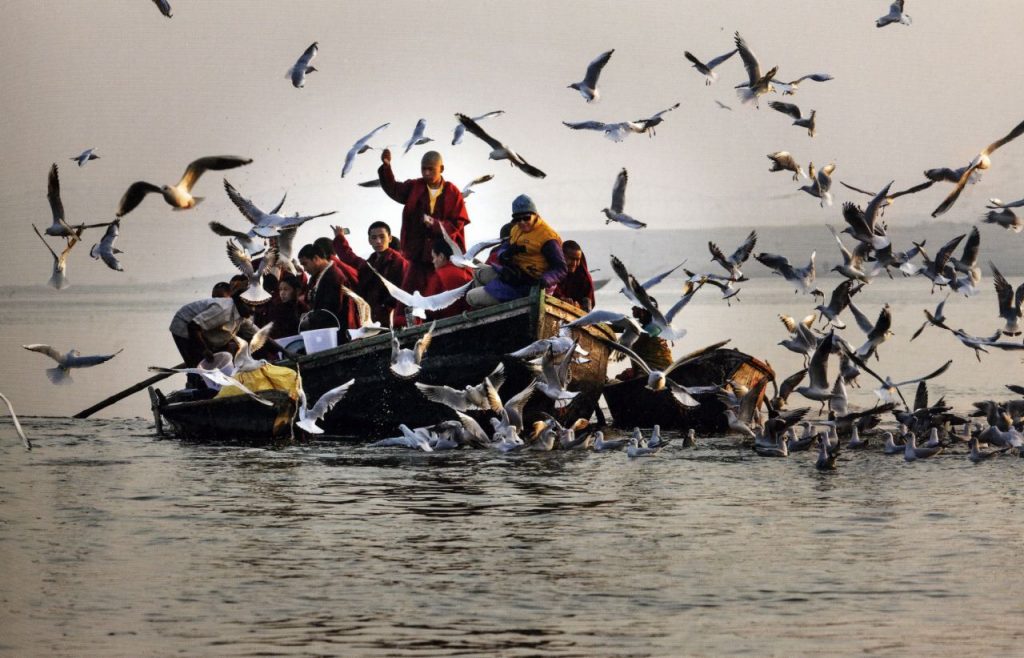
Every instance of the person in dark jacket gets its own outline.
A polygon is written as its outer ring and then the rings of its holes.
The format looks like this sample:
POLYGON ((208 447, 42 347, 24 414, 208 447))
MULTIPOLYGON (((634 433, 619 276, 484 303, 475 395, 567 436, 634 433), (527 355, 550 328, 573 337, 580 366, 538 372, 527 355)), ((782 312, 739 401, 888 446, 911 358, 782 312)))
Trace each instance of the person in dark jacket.
POLYGON ((583 250, 576 241, 568 240, 563 243, 562 248, 567 270, 566 276, 558 285, 553 293, 555 297, 573 303, 586 313, 594 309, 595 299, 594 285, 583 250))
POLYGON ((394 301, 373 270, 395 285, 401 287, 407 268, 407 262, 400 252, 392 247, 393 240, 390 228, 385 222, 377 221, 370 224, 368 231, 368 240, 373 252, 368 258, 363 259, 354 252, 345 235, 345 230, 340 227, 332 227, 335 235, 333 246, 339 258, 358 272, 354 290, 371 306, 372 320, 387 326, 391 312, 394 307, 394 301))
MULTIPOLYGON (((350 313, 357 318, 352 302, 341 290, 342 285, 350 285, 340 270, 334 266, 314 244, 307 244, 299 251, 298 258, 300 264, 310 277, 307 293, 307 302, 313 311, 327 311, 335 317, 340 325, 340 330, 358 326, 351 322, 350 313)), ((346 335, 343 330, 339 335, 346 335)))

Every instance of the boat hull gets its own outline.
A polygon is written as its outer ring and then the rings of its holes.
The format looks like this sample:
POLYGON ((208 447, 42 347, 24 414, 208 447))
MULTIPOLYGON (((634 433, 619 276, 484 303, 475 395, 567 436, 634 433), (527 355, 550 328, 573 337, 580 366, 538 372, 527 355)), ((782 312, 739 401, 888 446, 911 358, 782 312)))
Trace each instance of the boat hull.
MULTIPOLYGON (((315 400, 324 392, 350 379, 356 379, 346 396, 318 423, 329 434, 369 438, 398 435, 400 423, 413 428, 456 418, 453 409, 427 400, 415 386, 416 382, 460 388, 481 383, 500 362, 505 364, 506 380, 499 392, 504 401, 523 389, 535 378, 523 361, 507 355, 539 339, 557 335, 560 326, 583 315, 577 308, 536 291, 529 297, 437 321, 430 346, 415 379, 402 379, 390 372, 391 334, 374 336, 300 358, 296 363, 308 400, 315 400)), ((551 400, 537 391, 526 405, 524 417, 528 424, 548 412, 566 423, 592 416, 604 384, 608 355, 607 341, 615 338, 607 327, 595 326, 574 331, 581 348, 590 352, 585 363, 573 363, 568 390, 579 392, 570 405, 556 410, 551 400)), ((428 330, 428 324, 397 331, 401 347, 411 347, 428 330)), ((486 424, 488 416, 482 413, 477 418, 486 424)))
MULTIPOLYGON (((618 428, 649 427, 658 424, 663 430, 686 431, 693 428, 698 435, 722 434, 727 431, 727 420, 724 414, 725 406, 715 393, 700 394, 694 397, 701 403, 698 407, 686 408, 679 405, 669 391, 654 392, 646 388, 647 378, 642 376, 628 380, 609 384, 604 388, 604 397, 613 419, 612 424, 618 428)), ((727 379, 750 388, 765 377, 774 378, 774 372, 766 363, 734 349, 717 349, 670 373, 670 378, 685 386, 726 385, 727 379)))
POLYGON ((158 433, 187 441, 207 443, 236 443, 255 444, 288 441, 292 439, 292 423, 296 410, 296 404, 286 392, 273 390, 262 391, 257 395, 271 402, 269 406, 261 404, 243 395, 192 401, 178 401, 179 397, 176 393, 166 398, 158 389, 149 388, 158 433))

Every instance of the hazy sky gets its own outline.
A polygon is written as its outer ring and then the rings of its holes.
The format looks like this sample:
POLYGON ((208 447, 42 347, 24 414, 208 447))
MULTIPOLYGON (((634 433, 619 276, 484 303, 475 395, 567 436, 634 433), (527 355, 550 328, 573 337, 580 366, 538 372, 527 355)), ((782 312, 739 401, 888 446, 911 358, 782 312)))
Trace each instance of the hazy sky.
MULTIPOLYGON (((921 181, 923 168, 961 165, 1024 118, 1024 87, 1016 82, 1024 48, 1024 4, 1012 0, 971 3, 948 1, 908 2, 914 25, 873 26, 889 5, 883 1, 667 2, 398 2, 372 3, 173 0, 174 18, 164 19, 150 0, 51 2, 4 2, 1 115, 4 151, 0 214, 7 229, 1 273, 11 284, 46 284, 51 261, 28 225, 49 223, 45 176, 51 162, 59 162, 64 203, 70 222, 110 220, 123 190, 135 180, 174 184, 190 160, 207 154, 252 156, 254 164, 224 174, 244 194, 265 208, 288 192, 286 211, 340 211, 335 218, 318 220, 299 231, 300 244, 327 233, 329 223, 343 223, 360 237, 372 219, 399 224, 400 206, 356 182, 374 177, 380 155, 368 151, 344 180, 339 175, 345 153, 356 139, 384 121, 392 123, 376 143, 401 145, 422 116, 446 160, 446 176, 460 186, 484 172, 497 175, 470 198, 470 240, 489 238, 507 218, 511 199, 522 191, 533 195, 543 215, 564 231, 601 227, 613 180, 622 166, 630 170, 627 210, 653 228, 840 222, 839 209, 823 210, 783 173, 768 174, 766 153, 789 149, 801 162, 837 163, 836 178, 874 189, 896 178, 895 189, 921 181), (830 83, 805 82, 791 101, 818 112, 818 135, 812 139, 777 111, 740 106, 732 87, 745 78, 738 56, 722 66, 720 82, 708 88, 682 56, 685 49, 707 59, 730 50, 738 29, 766 69, 777 63, 782 80, 822 71, 836 76, 830 83), (487 161, 488 147, 471 135, 458 147, 450 146, 455 111, 476 115, 497 108, 508 112, 482 125, 549 175, 535 181, 506 163, 487 161), (635 135, 618 145, 595 133, 570 131, 560 121, 639 119, 678 102, 653 139, 635 135), (611 47, 616 51, 601 77, 602 101, 588 105, 568 84, 581 79, 588 61, 611 47), (321 47, 305 89, 294 89, 283 74, 314 39, 321 47), (102 158, 79 169, 68 157, 93 146, 102 158)), ((112 272, 86 256, 97 232, 72 254, 70 279, 78 284, 132 282, 231 271, 219 239, 206 226, 213 219, 241 228, 245 222, 223 194, 222 172, 210 172, 194 188, 206 201, 193 211, 175 212, 153 195, 122 222, 123 273, 112 272)), ((968 191, 945 219, 964 222, 977 216, 988 196, 1024 197, 1024 140, 1001 149, 983 183, 968 191)), ((901 202, 889 221, 923 222, 949 189, 945 184, 901 202)), ((392 163, 399 178, 417 177, 422 146, 392 163)), ((837 201, 856 197, 838 191, 837 201)))

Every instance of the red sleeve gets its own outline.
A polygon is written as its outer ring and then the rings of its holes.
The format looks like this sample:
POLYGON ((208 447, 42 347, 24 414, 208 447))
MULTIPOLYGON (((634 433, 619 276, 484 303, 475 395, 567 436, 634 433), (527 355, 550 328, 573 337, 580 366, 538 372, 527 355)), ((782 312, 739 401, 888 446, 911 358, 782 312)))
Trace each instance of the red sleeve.
POLYGON ((357 255, 352 249, 347 239, 344 235, 336 235, 333 241, 333 246, 336 254, 341 261, 347 265, 358 270, 365 264, 365 260, 357 255))
POLYGON ((395 201, 404 204, 407 200, 412 187, 411 181, 397 182, 390 165, 382 164, 378 170, 379 179, 381 183, 381 187, 386 194, 395 201))

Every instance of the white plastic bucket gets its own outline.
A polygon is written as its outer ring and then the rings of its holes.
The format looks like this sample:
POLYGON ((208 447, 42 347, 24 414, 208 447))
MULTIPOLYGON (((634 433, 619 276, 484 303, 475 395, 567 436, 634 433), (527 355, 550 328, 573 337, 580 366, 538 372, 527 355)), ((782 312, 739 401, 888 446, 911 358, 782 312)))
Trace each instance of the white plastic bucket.
POLYGON ((321 351, 337 347, 338 330, 335 326, 330 328, 310 330, 300 332, 305 346, 306 354, 312 354, 321 351))
POLYGON ((300 350, 304 351, 305 350, 303 337, 299 334, 293 335, 275 339, 283 348, 291 352, 297 352, 300 350))
MULTIPOLYGON (((212 359, 204 359, 198 366, 207 370, 214 369, 219 370, 224 374, 231 377, 235 371, 232 354, 228 352, 218 352, 214 354, 212 359)), ((220 390, 221 386, 205 379, 204 380, 205 385, 212 390, 220 390)))

